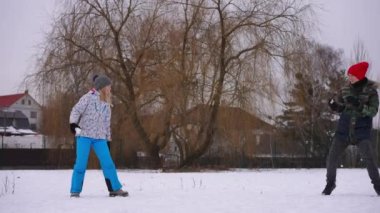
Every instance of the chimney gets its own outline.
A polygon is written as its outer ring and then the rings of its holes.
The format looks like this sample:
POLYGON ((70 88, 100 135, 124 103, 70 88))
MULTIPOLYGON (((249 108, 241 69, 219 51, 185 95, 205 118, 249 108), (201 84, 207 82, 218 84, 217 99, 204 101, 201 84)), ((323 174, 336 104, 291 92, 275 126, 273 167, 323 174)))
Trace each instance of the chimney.
POLYGON ((26 89, 24 93, 25 94, 27 95, 28 93, 28 89, 26 89))

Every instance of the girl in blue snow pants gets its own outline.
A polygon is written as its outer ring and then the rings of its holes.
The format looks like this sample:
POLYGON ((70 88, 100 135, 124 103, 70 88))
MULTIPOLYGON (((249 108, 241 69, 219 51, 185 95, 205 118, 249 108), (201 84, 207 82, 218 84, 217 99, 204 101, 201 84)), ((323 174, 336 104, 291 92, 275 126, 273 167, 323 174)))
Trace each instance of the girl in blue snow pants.
POLYGON ((111 81, 106 75, 96 75, 93 80, 94 82, 94 88, 86 94, 82 96, 73 108, 70 114, 70 129, 72 133, 76 135, 76 159, 72 177, 71 190, 71 197, 78 197, 82 190, 83 183, 87 166, 89 154, 92 147, 99 160, 109 192, 110 197, 119 196, 128 196, 128 192, 121 190, 122 186, 118 179, 115 166, 111 157, 107 142, 111 141, 111 129, 110 125, 111 117, 111 81))
POLYGON ((72 178, 71 193, 77 192, 81 193, 85 175, 90 149, 93 148, 97 157, 98 157, 106 182, 109 191, 116 191, 121 190, 122 186, 118 179, 115 166, 113 162, 107 145, 107 141, 103 139, 95 139, 84 137, 77 137, 76 146, 77 147, 76 154, 77 156, 75 164, 72 178))

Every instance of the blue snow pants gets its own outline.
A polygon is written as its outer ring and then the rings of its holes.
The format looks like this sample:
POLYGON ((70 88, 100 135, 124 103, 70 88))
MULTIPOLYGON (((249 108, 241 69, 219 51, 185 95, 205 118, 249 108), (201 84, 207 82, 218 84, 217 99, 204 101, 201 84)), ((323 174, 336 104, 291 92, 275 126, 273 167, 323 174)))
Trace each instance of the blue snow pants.
POLYGON ((115 166, 111 157, 109 149, 107 145, 107 141, 103 139, 96 139, 85 137, 76 137, 76 159, 73 171, 70 193, 81 193, 84 179, 91 147, 94 149, 95 153, 99 160, 106 182, 109 191, 116 191, 122 188, 122 186, 118 179, 115 166))

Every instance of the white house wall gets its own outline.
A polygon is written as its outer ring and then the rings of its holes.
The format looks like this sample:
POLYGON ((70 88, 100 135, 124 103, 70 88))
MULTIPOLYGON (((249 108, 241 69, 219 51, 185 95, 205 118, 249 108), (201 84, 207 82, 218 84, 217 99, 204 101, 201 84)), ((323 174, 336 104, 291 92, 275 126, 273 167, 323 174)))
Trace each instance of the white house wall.
POLYGON ((3 148, 13 148, 34 149, 40 149, 45 148, 46 144, 44 144, 43 136, 41 135, 31 135, 29 136, 16 136, 4 137, 0 137, 0 141, 2 142, 3 148))
POLYGON ((9 108, 9 110, 14 110, 14 111, 18 110, 24 113, 24 115, 28 118, 30 125, 36 125, 37 131, 40 129, 40 125, 42 120, 42 115, 41 106, 28 94, 25 95, 12 105, 9 108), (36 112, 37 114, 36 118, 32 118, 31 116, 31 112, 36 112), (24 103, 23 105, 23 101, 24 99, 24 103), (30 104, 29 106, 29 102, 30 100, 30 104))

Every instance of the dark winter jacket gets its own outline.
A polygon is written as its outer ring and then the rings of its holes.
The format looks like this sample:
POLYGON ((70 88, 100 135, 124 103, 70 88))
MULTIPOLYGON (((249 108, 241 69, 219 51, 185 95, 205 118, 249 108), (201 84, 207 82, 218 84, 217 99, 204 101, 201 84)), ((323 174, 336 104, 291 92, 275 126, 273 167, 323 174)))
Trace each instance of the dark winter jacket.
POLYGON ((341 113, 335 134, 335 137, 342 140, 348 140, 352 143, 356 143, 362 140, 370 139, 371 135, 372 123, 372 118, 377 114, 379 105, 379 99, 377 91, 377 87, 375 83, 366 78, 351 85, 349 85, 343 88, 340 93, 336 99, 336 101, 339 106, 336 111, 341 113))

